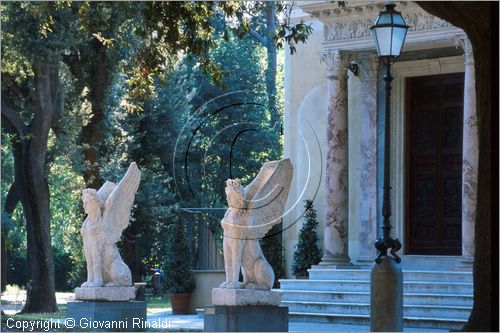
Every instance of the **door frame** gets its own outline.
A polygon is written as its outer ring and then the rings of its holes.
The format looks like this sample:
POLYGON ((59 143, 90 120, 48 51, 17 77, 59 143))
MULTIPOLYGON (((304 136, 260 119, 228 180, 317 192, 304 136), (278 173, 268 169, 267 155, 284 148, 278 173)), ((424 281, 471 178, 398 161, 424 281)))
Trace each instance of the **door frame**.
POLYGON ((394 237, 402 240, 402 254, 407 255, 407 232, 405 223, 406 219, 405 208, 405 201, 407 197, 408 185, 406 182, 407 176, 407 158, 406 133, 407 129, 406 124, 406 78, 410 77, 458 73, 464 73, 465 69, 464 60, 464 56, 455 56, 451 57, 397 62, 393 65, 392 73, 394 78, 394 83, 392 89, 391 102, 392 107, 391 112, 391 162, 390 160, 392 189, 391 198, 391 205, 393 209, 391 219, 393 226, 394 237))

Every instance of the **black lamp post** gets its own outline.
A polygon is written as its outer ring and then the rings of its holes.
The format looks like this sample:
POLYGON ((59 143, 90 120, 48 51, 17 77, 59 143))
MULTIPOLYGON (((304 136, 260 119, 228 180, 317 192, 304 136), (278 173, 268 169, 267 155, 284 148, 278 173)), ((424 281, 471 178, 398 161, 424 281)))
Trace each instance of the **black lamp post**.
POLYGON ((394 9, 396 4, 388 1, 385 5, 385 10, 381 11, 374 25, 370 28, 376 45, 378 56, 386 61, 386 73, 384 77, 386 94, 385 101, 384 160, 384 175, 383 198, 382 212, 383 216, 383 237, 376 240, 375 246, 378 251, 378 255, 374 262, 380 263, 382 257, 386 256, 389 249, 396 262, 400 263, 402 259, 395 253, 401 248, 401 244, 398 239, 392 239, 390 235, 390 231, 392 227, 390 221, 391 212, 390 191, 390 107, 391 83, 393 79, 390 72, 391 61, 398 57, 403 46, 408 28, 400 12, 394 9))

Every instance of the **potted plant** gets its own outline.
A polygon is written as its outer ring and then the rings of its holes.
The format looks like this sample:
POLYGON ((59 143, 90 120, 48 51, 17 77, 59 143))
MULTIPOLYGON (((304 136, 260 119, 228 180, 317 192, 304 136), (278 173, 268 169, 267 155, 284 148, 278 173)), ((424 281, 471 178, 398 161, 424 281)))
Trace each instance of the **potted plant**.
POLYGON ((316 211, 311 200, 305 200, 306 205, 305 206, 306 210, 305 215, 306 220, 299 233, 299 240, 293 256, 292 271, 296 278, 301 279, 308 278, 308 270, 311 266, 319 263, 321 258, 320 251, 317 245, 318 238, 317 233, 318 222, 316 219, 316 211))
POLYGON ((173 314, 187 314, 191 295, 195 288, 195 281, 193 272, 191 270, 191 257, 190 252, 185 235, 184 225, 181 219, 179 219, 167 227, 166 256, 164 268, 165 282, 165 291, 170 294, 170 298, 173 314))

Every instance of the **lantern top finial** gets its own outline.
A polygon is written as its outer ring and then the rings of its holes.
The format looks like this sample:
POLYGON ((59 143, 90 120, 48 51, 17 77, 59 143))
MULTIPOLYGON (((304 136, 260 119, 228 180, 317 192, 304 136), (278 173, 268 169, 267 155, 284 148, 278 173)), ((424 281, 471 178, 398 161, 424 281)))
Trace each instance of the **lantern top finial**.
POLYGON ((395 11, 395 9, 393 8, 395 8, 397 4, 394 2, 385 2, 384 4, 386 11, 395 11))

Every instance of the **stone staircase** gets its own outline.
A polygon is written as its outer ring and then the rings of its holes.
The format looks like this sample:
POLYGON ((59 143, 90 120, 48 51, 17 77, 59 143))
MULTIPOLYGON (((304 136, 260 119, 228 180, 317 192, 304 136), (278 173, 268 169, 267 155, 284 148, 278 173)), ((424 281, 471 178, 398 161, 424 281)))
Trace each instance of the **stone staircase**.
MULTIPOLYGON (((324 322, 343 324, 370 325, 370 269, 331 269, 314 266, 309 271, 309 280, 293 279, 286 279, 280 280, 280 289, 275 289, 282 294, 281 306, 289 306, 289 317, 291 321, 324 322)), ((455 271, 433 271, 403 270, 404 298, 404 327, 443 329, 448 330, 461 328, 468 318, 472 308, 473 292, 472 273, 455 271)))

